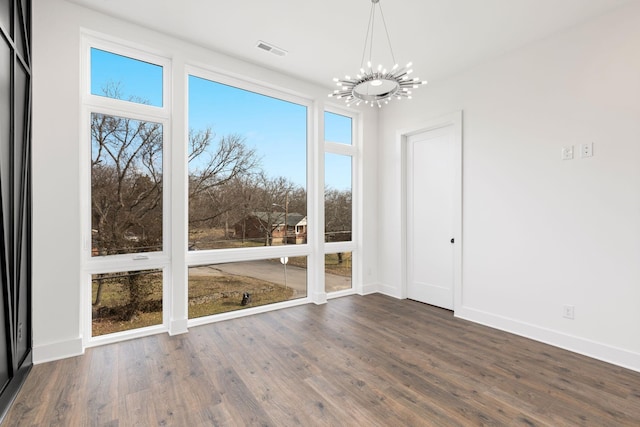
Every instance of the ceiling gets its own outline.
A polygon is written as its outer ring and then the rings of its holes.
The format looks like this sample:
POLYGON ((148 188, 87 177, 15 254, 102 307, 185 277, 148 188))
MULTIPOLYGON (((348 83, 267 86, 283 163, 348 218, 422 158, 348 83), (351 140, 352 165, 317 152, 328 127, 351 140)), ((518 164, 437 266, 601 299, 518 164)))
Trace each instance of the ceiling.
MULTIPOLYGON (((332 89, 332 78, 356 73, 360 67, 371 4, 371 0, 232 0, 68 0, 73 2, 226 54, 268 67, 332 89), (265 41, 287 51, 283 58, 256 48, 258 40, 265 41)), ((505 53, 618 7, 637 0, 380 0, 395 56, 400 65, 412 60, 416 76, 433 82, 446 76, 505 53)), ((375 25, 373 60, 390 67, 392 62, 381 26, 375 25)))

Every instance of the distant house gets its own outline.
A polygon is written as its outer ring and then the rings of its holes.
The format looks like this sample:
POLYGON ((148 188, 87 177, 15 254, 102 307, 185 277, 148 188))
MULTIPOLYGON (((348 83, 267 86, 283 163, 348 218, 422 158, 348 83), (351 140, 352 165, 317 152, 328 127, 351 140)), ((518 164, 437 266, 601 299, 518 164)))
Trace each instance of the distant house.
POLYGON ((253 212, 234 225, 235 237, 241 239, 264 239, 266 244, 282 244, 286 241, 287 244, 302 244, 307 242, 307 216, 294 212, 285 214, 284 212, 253 212))

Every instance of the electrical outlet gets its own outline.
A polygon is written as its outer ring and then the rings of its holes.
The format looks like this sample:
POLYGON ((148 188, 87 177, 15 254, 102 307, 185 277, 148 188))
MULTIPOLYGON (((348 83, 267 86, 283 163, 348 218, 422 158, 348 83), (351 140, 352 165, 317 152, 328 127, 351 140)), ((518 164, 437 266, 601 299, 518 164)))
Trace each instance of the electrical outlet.
POLYGON ((561 159, 564 160, 570 160, 574 158, 574 150, 573 146, 563 146, 561 152, 561 159))
POLYGON ((574 319, 574 306, 572 305, 564 305, 563 310, 563 317, 569 319, 574 319))
POLYGON ((580 149, 580 154, 581 158, 585 158, 592 157, 593 155, 593 143, 587 143, 585 144, 581 144, 580 149))
POLYGON ((22 341, 23 337, 23 324, 21 323, 19 323, 18 328, 18 341, 22 341))

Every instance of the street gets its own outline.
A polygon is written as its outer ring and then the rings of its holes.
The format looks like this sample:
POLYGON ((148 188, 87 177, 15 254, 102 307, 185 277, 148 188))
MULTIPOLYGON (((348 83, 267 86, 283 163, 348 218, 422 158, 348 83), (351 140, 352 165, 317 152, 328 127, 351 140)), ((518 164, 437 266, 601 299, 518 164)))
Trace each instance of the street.
MULTIPOLYGON (((190 268, 190 273, 196 275, 205 276, 209 275, 214 276, 231 275, 251 277, 288 287, 294 290, 293 299, 306 296, 306 279, 307 269, 287 264, 285 276, 285 265, 267 260, 257 260, 255 261, 249 261, 217 264, 195 267, 190 268)), ((327 292, 332 292, 351 288, 351 278, 327 273, 325 276, 325 288, 327 292)))

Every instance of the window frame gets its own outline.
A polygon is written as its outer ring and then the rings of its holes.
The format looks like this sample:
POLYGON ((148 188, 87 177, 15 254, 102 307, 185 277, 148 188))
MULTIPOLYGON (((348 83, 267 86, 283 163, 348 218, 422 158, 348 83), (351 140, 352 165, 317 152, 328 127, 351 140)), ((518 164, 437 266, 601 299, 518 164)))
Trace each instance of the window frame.
MULTIPOLYGON (((190 251, 185 246, 186 258, 185 270, 194 267, 220 263, 249 261, 287 257, 307 257, 307 297, 267 305, 190 319, 187 311, 187 326, 190 327, 243 316, 312 302, 312 281, 319 267, 314 260, 314 248, 318 239, 318 219, 315 213, 315 201, 318 195, 313 174, 314 168, 314 115, 315 107, 314 100, 297 93, 249 79, 239 77, 200 65, 187 64, 184 71, 185 85, 185 138, 188 138, 189 120, 189 91, 188 87, 189 77, 192 76, 299 105, 306 107, 306 163, 307 219, 312 226, 307 228, 307 244, 297 244, 243 248, 227 248, 190 251)), ((188 189, 185 189, 185 194, 182 200, 187 210, 184 229, 188 237, 188 189)), ((185 171, 184 182, 188 187, 188 162, 185 157, 185 171)), ((185 280, 188 290, 188 276, 185 280)))
POLYGON ((171 136, 172 132, 171 109, 171 93, 172 63, 168 56, 154 53, 149 49, 142 49, 132 44, 84 31, 81 35, 81 60, 82 68, 80 82, 81 87, 79 152, 80 170, 80 197, 81 209, 80 216, 81 238, 81 314, 83 346, 90 347, 148 335, 169 330, 171 299, 170 291, 172 240, 171 192, 172 176, 171 136), (162 196, 163 200, 162 219, 163 247, 162 251, 100 256, 92 256, 91 209, 91 157, 92 153, 91 118, 92 113, 117 116, 135 120, 158 123, 162 125, 162 173, 163 177, 162 196), (162 324, 92 337, 92 304, 91 279, 93 274, 149 269, 161 269, 163 278, 162 324), (148 105, 91 94, 91 48, 98 49, 156 65, 162 66, 162 107, 148 105))
MULTIPOLYGON (((329 299, 362 292, 360 251, 362 234, 362 222, 357 219, 361 218, 362 200, 361 161, 362 139, 362 125, 361 112, 353 109, 342 108, 331 105, 325 105, 322 112, 323 118, 322 122, 324 125, 324 113, 327 112, 351 118, 351 144, 324 140, 322 153, 323 159, 322 167, 323 189, 325 180, 324 154, 333 154, 351 157, 351 176, 352 206, 351 219, 352 229, 351 240, 347 242, 323 242, 322 260, 324 274, 324 255, 342 252, 351 252, 352 260, 352 285, 351 289, 327 293, 327 298, 329 299)), ((322 227, 324 236, 324 191, 322 197, 323 222, 322 227)), ((324 139, 324 128, 322 134, 324 139)))
POLYGON ((175 334, 187 332, 189 327, 309 303, 323 304, 329 298, 363 292, 360 254, 362 242, 362 182, 362 159, 363 111, 325 103, 321 97, 286 89, 282 86, 219 69, 200 60, 193 62, 170 49, 178 58, 174 67, 171 54, 81 28, 79 133, 80 247, 80 326, 83 348, 164 332, 175 334), (307 244, 250 248, 218 249, 188 251, 188 133, 189 75, 305 106, 306 110, 306 144, 307 244), (159 252, 91 257, 91 113, 110 114, 134 119, 161 123, 163 128, 163 250, 159 252), (188 267, 212 264, 286 257, 307 257, 307 297, 298 299, 192 319, 188 319, 188 267), (163 320, 161 325, 92 337, 92 304, 91 279, 93 274, 140 269, 157 269, 163 271, 163 320), (91 47, 163 67, 163 107, 135 103, 91 94, 91 47), (350 242, 324 242, 324 153, 347 155, 352 158, 352 238, 350 242), (352 288, 327 295, 325 291, 324 268, 325 253, 352 252, 352 288), (324 111, 352 118, 352 144, 338 143, 324 140, 324 111), (143 255, 145 259, 133 260, 134 255, 143 255))

